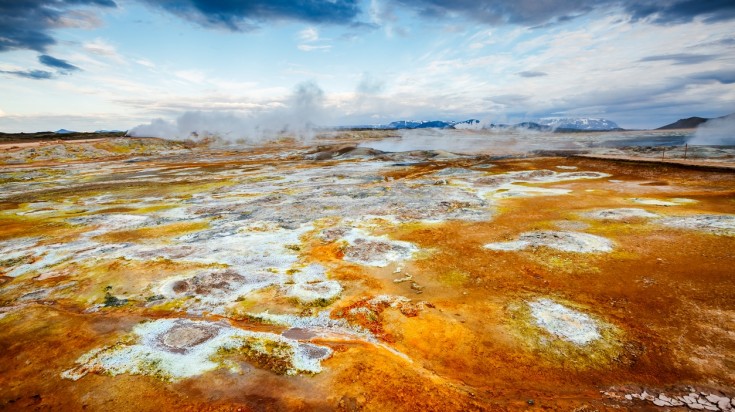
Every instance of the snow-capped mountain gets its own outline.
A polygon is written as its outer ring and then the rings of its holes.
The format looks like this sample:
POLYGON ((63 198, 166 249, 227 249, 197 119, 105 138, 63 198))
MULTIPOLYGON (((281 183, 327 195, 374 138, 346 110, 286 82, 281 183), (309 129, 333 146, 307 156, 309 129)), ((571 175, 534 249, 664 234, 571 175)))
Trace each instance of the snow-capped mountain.
POLYGON ((548 126, 555 130, 561 129, 578 130, 588 130, 592 131, 599 130, 610 130, 621 129, 615 122, 606 119, 598 118, 562 118, 550 117, 540 119, 537 123, 544 126, 548 126))
POLYGON ((481 128, 480 121, 475 119, 470 119, 463 121, 443 121, 439 120, 423 121, 406 121, 404 120, 391 122, 387 127, 393 129, 409 129, 432 128, 445 128, 468 129, 477 129, 481 128))
POLYGON ((454 123, 452 128, 459 129, 464 129, 479 130, 483 128, 483 126, 480 121, 481 120, 473 119, 463 121, 454 123))

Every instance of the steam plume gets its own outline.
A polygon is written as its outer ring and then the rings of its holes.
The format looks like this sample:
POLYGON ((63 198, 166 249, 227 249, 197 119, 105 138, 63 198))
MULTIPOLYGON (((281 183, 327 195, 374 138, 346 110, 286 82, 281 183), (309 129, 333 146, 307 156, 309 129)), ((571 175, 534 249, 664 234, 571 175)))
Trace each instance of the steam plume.
POLYGON ((238 142, 254 144, 287 136, 308 140, 314 136, 315 127, 325 122, 328 116, 324 106, 324 91, 314 82, 305 82, 296 86, 293 93, 287 100, 285 106, 265 112, 255 113, 196 111, 187 111, 172 121, 161 119, 156 119, 147 124, 136 126, 129 131, 128 135, 136 137, 157 137, 176 140, 198 139, 208 137, 215 137, 227 142, 238 142))
POLYGON ((694 145, 735 145, 735 113, 724 117, 710 120, 705 123, 700 125, 696 130, 694 137, 687 143, 694 145))

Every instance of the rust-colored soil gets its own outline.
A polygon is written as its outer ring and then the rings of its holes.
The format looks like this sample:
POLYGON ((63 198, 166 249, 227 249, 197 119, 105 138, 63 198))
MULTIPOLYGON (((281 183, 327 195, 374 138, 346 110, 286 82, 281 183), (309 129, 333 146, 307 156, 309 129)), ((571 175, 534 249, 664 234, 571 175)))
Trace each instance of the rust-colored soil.
MULTIPOLYGON (((601 393, 613 387, 678 392, 688 388, 735 396, 735 235, 669 227, 647 219, 595 220, 584 215, 594 209, 641 208, 661 216, 728 215, 735 213, 735 174, 724 170, 689 169, 663 164, 619 162, 587 158, 536 158, 496 161, 488 175, 531 170, 556 170, 559 165, 610 174, 607 178, 519 185, 570 190, 568 194, 494 199, 492 217, 487 220, 377 222, 372 235, 413 243, 421 250, 411 259, 379 268, 344 261, 346 244, 320 238, 320 230, 352 216, 326 216, 289 247, 302 265, 322 264, 343 289, 338 299, 306 305, 285 298, 272 286, 243 296, 226 312, 203 308, 196 298, 169 298, 162 287, 167 280, 227 266, 189 257, 173 240, 210 229, 210 222, 236 212, 220 208, 195 217, 177 216, 178 221, 147 221, 143 224, 98 233, 99 225, 80 223, 69 216, 143 216, 186 204, 203 192, 229 197, 237 182, 238 200, 254 198, 268 174, 283 176, 335 163, 308 161, 294 154, 260 160, 224 150, 208 152, 206 161, 190 156, 158 163, 154 158, 129 165, 113 173, 142 173, 155 166, 158 176, 200 167, 196 179, 185 176, 174 182, 118 181, 103 171, 91 177, 71 179, 66 187, 41 186, 15 192, 0 201, 0 242, 18 245, 36 237, 41 245, 69 245, 91 232, 90 240, 102 244, 130 244, 145 249, 133 258, 71 258, 15 275, 13 271, 43 257, 0 257, 0 410, 157 410, 254 411, 309 410, 447 411, 486 410, 658 410, 650 403, 613 399, 601 393), (330 316, 371 332, 374 341, 327 335, 303 339, 334 350, 318 374, 280 375, 236 355, 231 360, 238 368, 221 368, 196 376, 168 381, 148 375, 91 373, 75 381, 61 377, 84 353, 120 341, 143 320, 180 317, 224 322, 236 328, 281 333, 288 327, 258 321, 250 315, 259 308, 306 316, 330 309, 330 316), (584 313, 606 327, 605 345, 577 346, 540 333, 529 317, 526 303, 545 297, 584 313), (485 244, 516 240, 521 233, 545 230, 574 230, 607 238, 615 245, 612 253, 574 253, 543 247, 511 251, 486 249, 485 244), (685 199, 697 201, 669 207, 631 203, 631 199, 685 199), (70 209, 24 214, 38 201, 66 203, 70 209), (100 196, 98 209, 88 210, 76 201, 107 194, 116 195, 115 202, 100 196), (374 303, 380 295, 407 297, 411 303, 374 303), (247 171, 246 178, 216 172, 247 171), (155 198, 155 204, 138 205, 141 198, 155 198), (396 281, 409 273, 411 281, 396 281)), ((383 181, 416 184, 430 173, 452 167, 475 167, 479 161, 467 158, 424 163, 380 173, 383 181)), ((285 149, 274 147, 249 151, 247 156, 277 154, 285 149)), ((278 196, 288 196, 293 187, 278 186, 278 196)), ((272 229, 247 226, 254 234, 272 229)), ((203 238, 192 248, 216 241, 203 238)))

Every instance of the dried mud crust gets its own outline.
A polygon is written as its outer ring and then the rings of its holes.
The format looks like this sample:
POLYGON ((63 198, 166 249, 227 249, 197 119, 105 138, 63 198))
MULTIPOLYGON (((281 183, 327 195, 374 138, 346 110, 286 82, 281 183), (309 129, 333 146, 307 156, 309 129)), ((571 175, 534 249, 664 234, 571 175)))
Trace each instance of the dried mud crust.
POLYGON ((534 248, 543 246, 565 252, 584 253, 594 253, 609 252, 613 250, 613 243, 607 239, 602 237, 585 233, 575 232, 545 231, 537 231, 533 232, 527 232, 520 235, 518 241, 492 243, 485 245, 485 248, 498 251, 508 251, 521 250, 529 247, 534 248))
MULTIPOLYGON (((138 325, 131 334, 113 345, 95 349, 81 356, 77 361, 78 366, 62 373, 61 378, 79 380, 89 373, 106 373, 114 376, 120 374, 149 375, 165 381, 172 381, 195 376, 228 365, 228 359, 234 356, 243 356, 259 366, 279 374, 317 373, 321 371, 321 361, 331 356, 332 350, 327 347, 303 343, 271 333, 242 330, 220 323, 179 319, 161 319, 138 325)), ((231 368, 237 367, 229 363, 231 368)))
POLYGON ((173 353, 185 353, 192 348, 209 340, 215 336, 218 332, 217 328, 209 325, 187 324, 178 324, 167 331, 155 337, 155 340, 160 346, 173 353))
POLYGON ((215 296, 219 294, 227 294, 232 292, 247 282, 247 278, 232 270, 223 270, 225 271, 209 272, 197 275, 190 279, 176 281, 171 286, 172 291, 176 294, 187 294, 189 293, 198 295, 215 296))

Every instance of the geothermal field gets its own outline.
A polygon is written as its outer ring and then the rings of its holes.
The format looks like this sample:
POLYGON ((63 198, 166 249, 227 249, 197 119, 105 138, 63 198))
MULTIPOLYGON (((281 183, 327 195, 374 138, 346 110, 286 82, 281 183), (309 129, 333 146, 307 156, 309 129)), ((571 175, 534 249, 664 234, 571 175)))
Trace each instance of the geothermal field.
POLYGON ((413 411, 534 410, 568 411, 661 410, 735 411, 735 147, 684 146, 688 131, 516 135, 460 130, 456 131, 329 131, 308 140, 285 139, 260 146, 121 137, 79 141, 11 142, 0 145, 0 396, 0 409, 12 410, 413 411))

